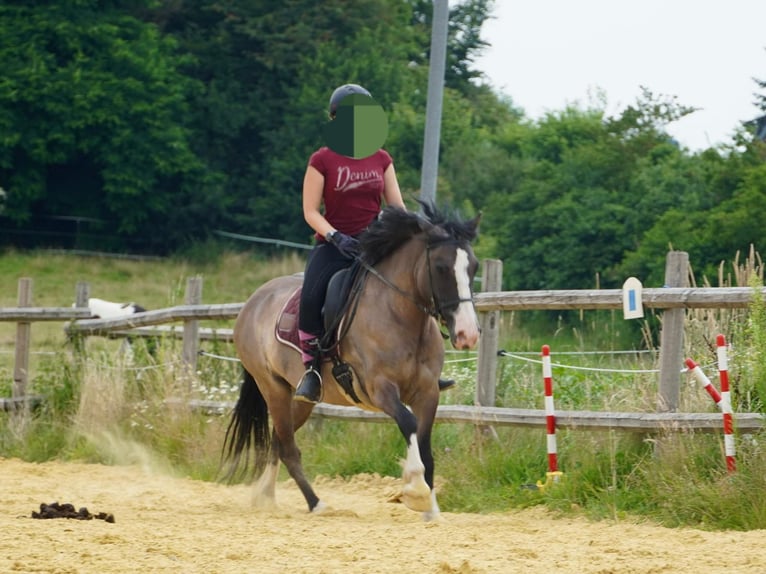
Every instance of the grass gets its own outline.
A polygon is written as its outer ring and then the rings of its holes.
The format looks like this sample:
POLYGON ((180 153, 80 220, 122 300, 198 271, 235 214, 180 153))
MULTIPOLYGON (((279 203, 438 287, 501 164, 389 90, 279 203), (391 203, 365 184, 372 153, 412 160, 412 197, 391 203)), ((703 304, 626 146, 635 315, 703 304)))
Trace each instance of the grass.
MULTIPOLYGON (((722 437, 719 433, 647 434, 561 430, 557 434, 559 464, 565 479, 542 492, 528 487, 545 478, 547 463, 544 429, 496 427, 494 436, 466 424, 437 424, 432 436, 441 509, 454 512, 492 512, 543 504, 562 513, 580 513, 599 520, 618 520, 627 516, 642 516, 668 526, 694 525, 704 528, 746 530, 766 527, 766 457, 763 434, 737 435, 737 473, 729 476, 724 465, 722 437)), ((75 357, 67 346, 60 324, 33 324, 33 350, 51 353, 36 356, 31 391, 47 397, 41 408, 27 417, 0 413, 0 456, 39 461, 53 458, 117 464, 129 463, 153 466, 171 474, 216 481, 227 416, 190 411, 167 399, 235 401, 238 393, 239 369, 237 363, 200 356, 197 373, 190 377, 179 368, 180 342, 163 338, 154 357, 140 344, 134 346, 132 360, 119 352, 119 342, 90 337, 84 357, 75 357)), ((657 375, 645 373, 612 373, 607 370, 654 369, 658 361, 655 353, 612 354, 607 351, 651 347, 651 325, 627 325, 614 313, 590 312, 563 319, 504 314, 500 339, 514 356, 498 357, 497 406, 543 409, 541 367, 537 362, 541 344, 551 345, 553 363, 605 370, 590 371, 553 367, 556 409, 654 411, 657 375), (604 354, 573 354, 598 350, 604 354)), ((0 256, 0 306, 15 306, 15 282, 21 275, 34 278, 36 306, 70 305, 77 281, 90 281, 92 295, 116 301, 137 301, 152 309, 180 303, 187 276, 204 276, 203 302, 220 303, 243 301, 255 287, 272 276, 301 270, 302 260, 296 256, 274 259, 243 254, 225 254, 217 261, 131 262, 12 251, 0 256)), ((405 444, 393 422, 373 424, 321 419, 311 420, 298 436, 308 476, 349 476, 364 472, 398 477, 405 444)), ((757 308, 736 318, 688 315, 687 336, 698 348, 726 324, 738 341, 732 372, 734 379, 763 366, 764 314, 757 308)), ((449 352, 444 374, 458 380, 457 387, 441 396, 444 404, 474 404, 476 354, 449 352)), ((690 380, 681 388, 683 410, 715 412, 705 392, 690 380)), ((230 343, 205 343, 206 350, 225 357, 235 356, 230 343)), ((0 369, 0 396, 10 396, 10 362, 0 369)), ((13 328, 0 347, 8 348, 13 328)))

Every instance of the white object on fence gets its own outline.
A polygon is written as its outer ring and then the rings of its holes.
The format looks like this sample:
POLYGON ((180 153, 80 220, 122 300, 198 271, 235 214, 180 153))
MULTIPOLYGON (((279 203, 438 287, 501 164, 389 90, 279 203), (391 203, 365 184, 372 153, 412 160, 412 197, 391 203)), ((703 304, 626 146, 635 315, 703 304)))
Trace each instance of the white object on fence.
POLYGON ((134 314, 140 312, 147 311, 143 307, 134 303, 120 303, 108 301, 97 298, 88 298, 88 307, 94 317, 105 319, 110 319, 134 314))
POLYGON ((636 277, 629 277, 624 283, 622 289, 622 298, 624 319, 644 318, 642 298, 642 283, 636 277))

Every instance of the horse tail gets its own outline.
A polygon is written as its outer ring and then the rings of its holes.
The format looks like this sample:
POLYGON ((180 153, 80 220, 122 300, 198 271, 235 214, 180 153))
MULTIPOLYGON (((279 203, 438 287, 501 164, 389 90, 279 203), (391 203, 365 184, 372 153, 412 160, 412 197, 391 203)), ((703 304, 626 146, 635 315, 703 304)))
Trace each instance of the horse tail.
POLYGON ((228 461, 228 468, 224 475, 224 479, 230 482, 258 476, 263 471, 271 444, 268 409, 266 402, 254 378, 247 370, 243 368, 243 380, 240 390, 240 395, 231 415, 231 419, 226 432, 222 453, 222 463, 228 461), (250 465, 250 455, 251 445, 254 450, 254 456, 252 472, 248 472, 250 465))

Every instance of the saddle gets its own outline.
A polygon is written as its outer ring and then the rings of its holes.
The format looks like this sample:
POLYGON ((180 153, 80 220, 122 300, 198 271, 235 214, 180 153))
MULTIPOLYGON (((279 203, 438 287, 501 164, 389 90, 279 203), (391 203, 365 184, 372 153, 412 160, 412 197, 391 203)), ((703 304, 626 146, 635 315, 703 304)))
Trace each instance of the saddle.
MULTIPOLYGON (((333 361, 333 375, 346 393, 357 403, 361 402, 353 388, 353 376, 350 367, 340 359, 340 344, 354 317, 357 302, 366 274, 361 272, 361 264, 356 260, 351 266, 334 274, 329 283, 322 310, 325 333, 320 341, 322 352, 322 361, 333 361)), ((298 287, 292 293, 278 315, 275 328, 275 335, 278 341, 301 352, 298 331, 300 298, 302 287, 298 287)))

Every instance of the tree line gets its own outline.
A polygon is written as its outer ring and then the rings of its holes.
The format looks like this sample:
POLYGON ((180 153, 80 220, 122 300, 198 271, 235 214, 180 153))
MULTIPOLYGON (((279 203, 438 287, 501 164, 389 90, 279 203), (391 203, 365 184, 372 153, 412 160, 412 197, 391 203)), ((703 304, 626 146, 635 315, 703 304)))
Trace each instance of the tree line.
MULTIPOLYGON (((0 65, 0 246, 23 245, 33 231, 37 242, 57 244, 61 227, 79 226, 81 246, 159 254, 173 253, 211 239, 217 230, 308 243, 312 235, 301 214, 301 182, 309 154, 321 144, 328 97, 334 87, 348 81, 365 85, 389 115, 388 150, 392 153, 405 196, 413 206, 419 190, 432 6, 430 0, 228 0, 60 0, 35 2, 9 1, 0 5, 0 65)), ((665 130, 668 124, 696 111, 673 98, 648 91, 616 116, 607 116, 605 99, 553 112, 533 122, 509 95, 494 91, 473 63, 483 47, 482 25, 492 14, 492 0, 466 0, 451 7, 437 199, 468 216, 484 211, 478 254, 504 260, 504 286, 509 289, 578 288, 617 285, 630 273, 653 285, 661 284, 667 248, 684 249, 701 272, 712 272, 719 262, 766 240, 761 214, 766 212, 766 147, 743 125, 733 145, 693 153, 675 143, 665 130)), ((766 83, 756 80, 754 98, 766 114, 766 83)))

